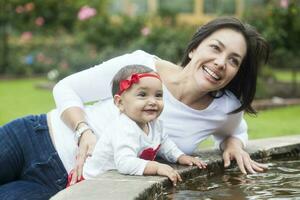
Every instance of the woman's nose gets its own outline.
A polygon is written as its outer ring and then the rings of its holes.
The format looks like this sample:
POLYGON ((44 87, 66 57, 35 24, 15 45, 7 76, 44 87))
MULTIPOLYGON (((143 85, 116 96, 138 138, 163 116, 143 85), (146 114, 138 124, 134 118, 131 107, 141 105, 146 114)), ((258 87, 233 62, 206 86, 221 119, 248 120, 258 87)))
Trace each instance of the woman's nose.
POLYGON ((214 61, 215 66, 220 69, 225 69, 226 65, 226 57, 221 55, 217 57, 214 61))

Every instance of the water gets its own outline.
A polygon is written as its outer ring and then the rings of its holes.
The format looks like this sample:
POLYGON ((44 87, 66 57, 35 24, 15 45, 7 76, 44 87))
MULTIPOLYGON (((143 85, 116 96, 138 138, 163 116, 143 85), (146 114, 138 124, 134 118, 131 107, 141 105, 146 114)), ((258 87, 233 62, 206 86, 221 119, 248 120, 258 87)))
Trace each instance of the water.
POLYGON ((196 199, 199 200, 216 200, 220 199, 223 200, 254 200, 262 199, 275 200, 300 200, 300 157, 298 157, 293 160, 280 160, 268 162, 269 168, 268 172, 248 175, 243 175, 236 169, 226 170, 225 174, 205 177, 198 177, 189 180, 173 189, 167 195, 167 199, 180 200, 186 200, 184 199, 192 200, 196 199))

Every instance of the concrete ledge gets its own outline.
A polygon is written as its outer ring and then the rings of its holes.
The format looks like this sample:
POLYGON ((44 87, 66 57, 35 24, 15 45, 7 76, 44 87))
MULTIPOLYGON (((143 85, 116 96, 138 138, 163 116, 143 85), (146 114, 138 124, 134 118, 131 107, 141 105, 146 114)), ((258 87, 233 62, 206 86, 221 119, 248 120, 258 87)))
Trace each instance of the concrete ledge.
MULTIPOLYGON (((64 200, 68 199, 77 200, 82 200, 86 199, 90 200, 97 199, 113 200, 120 199, 163 199, 163 193, 167 187, 172 187, 170 182, 167 178, 158 176, 138 176, 122 175, 115 171, 110 171, 101 175, 95 180, 87 180, 79 183, 60 192, 50 199, 55 200, 64 200)), ((249 141, 248 151, 253 159, 258 160, 287 156, 296 155, 300 153, 300 134, 295 136, 281 137, 256 140, 249 141)), ((205 175, 212 173, 220 173, 224 170, 220 151, 209 149, 198 151, 195 153, 208 163, 208 168, 205 170, 200 170, 196 167, 172 165, 174 168, 178 169, 184 181, 185 180, 196 176, 205 175)))

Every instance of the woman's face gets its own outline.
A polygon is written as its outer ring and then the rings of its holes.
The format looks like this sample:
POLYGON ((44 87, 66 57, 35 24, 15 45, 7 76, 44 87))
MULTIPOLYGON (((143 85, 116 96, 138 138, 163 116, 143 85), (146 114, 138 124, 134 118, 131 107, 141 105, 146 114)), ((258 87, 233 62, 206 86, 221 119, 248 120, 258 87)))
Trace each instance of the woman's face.
POLYGON ((246 55, 247 47, 245 39, 242 34, 234 30, 228 28, 224 28, 216 31, 206 38, 200 43, 198 47, 189 53, 190 61, 186 67, 189 67, 192 71, 193 76, 200 90, 208 92, 215 91, 224 88, 234 77, 236 75, 245 56, 246 55))

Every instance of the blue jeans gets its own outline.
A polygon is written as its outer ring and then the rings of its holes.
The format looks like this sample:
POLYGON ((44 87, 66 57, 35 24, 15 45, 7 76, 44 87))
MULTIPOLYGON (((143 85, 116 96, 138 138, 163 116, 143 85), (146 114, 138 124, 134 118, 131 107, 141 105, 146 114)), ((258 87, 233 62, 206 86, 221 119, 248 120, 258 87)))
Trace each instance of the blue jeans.
POLYGON ((29 116, 17 119, 1 127, 0 128, 0 200, 25 199, 31 200, 40 199, 48 199, 59 191, 65 188, 67 181, 67 173, 50 138, 49 129, 48 130, 46 115, 45 114, 37 116, 29 116))

